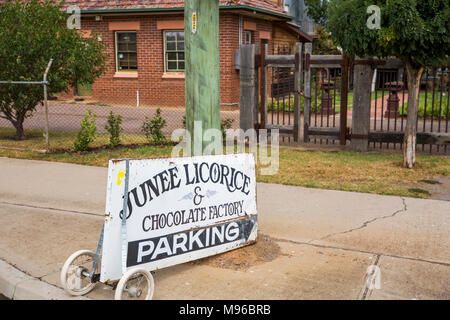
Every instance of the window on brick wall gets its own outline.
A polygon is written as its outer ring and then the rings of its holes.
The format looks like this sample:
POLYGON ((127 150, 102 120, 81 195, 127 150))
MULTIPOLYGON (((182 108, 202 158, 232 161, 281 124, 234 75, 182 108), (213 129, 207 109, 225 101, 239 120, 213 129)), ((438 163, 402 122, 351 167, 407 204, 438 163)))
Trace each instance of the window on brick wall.
POLYGON ((136 32, 116 32, 116 47, 117 67, 117 71, 138 71, 137 58, 137 37, 136 32))
POLYGON ((252 31, 245 31, 245 35, 244 44, 251 44, 252 42, 252 31))
POLYGON ((184 40, 184 31, 164 31, 164 40, 165 44, 164 48, 165 60, 165 72, 185 72, 185 63, 184 40))

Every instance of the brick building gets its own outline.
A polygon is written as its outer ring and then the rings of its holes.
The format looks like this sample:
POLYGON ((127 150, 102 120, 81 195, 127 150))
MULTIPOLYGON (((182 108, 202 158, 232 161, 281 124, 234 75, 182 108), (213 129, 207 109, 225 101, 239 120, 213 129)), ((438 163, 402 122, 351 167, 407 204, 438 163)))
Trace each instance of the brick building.
MULTIPOLYGON (((84 35, 97 37, 108 44, 109 61, 104 75, 95 82, 89 91, 93 98, 102 102, 135 105, 138 100, 140 105, 164 106, 183 106, 185 101, 184 72, 184 35, 183 0, 90 1, 84 0, 65 0, 66 5, 78 5, 81 10, 81 28, 84 35)), ((292 46, 297 42, 309 42, 312 38, 290 24, 291 17, 284 10, 280 0, 238 0, 230 1, 220 0, 220 66, 221 106, 238 106, 239 98, 239 71, 236 67, 235 54, 241 42, 259 44, 266 41, 269 45, 269 51, 278 46, 292 46)))

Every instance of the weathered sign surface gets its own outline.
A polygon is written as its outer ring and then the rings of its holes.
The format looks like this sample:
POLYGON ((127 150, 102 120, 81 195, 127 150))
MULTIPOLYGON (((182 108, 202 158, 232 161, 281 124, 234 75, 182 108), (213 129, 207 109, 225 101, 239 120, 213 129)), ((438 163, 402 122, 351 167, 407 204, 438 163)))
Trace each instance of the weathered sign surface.
MULTIPOLYGON (((126 229, 126 268, 142 267, 148 270, 154 270, 224 252, 255 242, 257 233, 257 219, 255 161, 252 154, 233 154, 225 155, 147 160, 129 160, 128 185, 128 199, 126 229)), ((122 217, 124 201, 126 161, 122 160, 111 160, 109 164, 104 239, 100 282, 104 282, 118 280, 122 275, 122 217)))

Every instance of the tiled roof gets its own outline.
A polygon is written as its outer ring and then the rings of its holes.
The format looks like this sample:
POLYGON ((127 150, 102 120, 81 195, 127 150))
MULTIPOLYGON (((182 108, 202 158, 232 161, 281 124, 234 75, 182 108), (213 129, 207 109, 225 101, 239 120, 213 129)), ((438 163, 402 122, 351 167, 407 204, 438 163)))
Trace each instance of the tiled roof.
MULTIPOLYGON (((111 0, 107 1, 103 0, 65 0, 66 5, 78 5, 82 11, 89 10, 116 10, 163 9, 180 8, 184 7, 184 0, 111 0)), ((274 1, 264 0, 220 0, 220 5, 222 8, 228 6, 231 8, 235 7, 244 6, 271 12, 271 13, 280 14, 288 16, 289 14, 283 11, 283 9, 275 4, 274 1)))

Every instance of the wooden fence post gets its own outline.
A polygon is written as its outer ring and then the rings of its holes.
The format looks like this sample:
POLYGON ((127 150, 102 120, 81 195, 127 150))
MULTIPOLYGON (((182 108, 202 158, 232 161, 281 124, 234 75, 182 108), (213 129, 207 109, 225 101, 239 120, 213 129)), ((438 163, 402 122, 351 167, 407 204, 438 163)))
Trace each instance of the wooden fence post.
POLYGON ((349 58, 344 52, 343 57, 343 61, 341 69, 341 75, 342 73, 341 82, 340 117, 340 145, 346 145, 347 123, 347 118, 348 96, 348 82, 349 58))
POLYGON ((304 75, 304 142, 307 143, 309 142, 309 138, 308 131, 310 126, 311 108, 311 69, 309 65, 309 58, 312 53, 312 43, 305 43, 305 55, 306 63, 304 75))
POLYGON ((295 60, 295 65, 294 84, 295 88, 294 105, 294 130, 293 134, 295 142, 299 142, 300 132, 300 123, 301 99, 300 94, 302 86, 302 61, 303 63, 302 54, 302 43, 296 43, 295 60))
MULTIPOLYGON (((260 49, 259 45, 255 44, 255 65, 254 63, 255 71, 254 69, 255 75, 255 96, 254 105, 251 107, 253 111, 253 128, 257 129, 258 127, 257 128, 259 121, 259 110, 258 108, 260 100, 260 71, 257 65, 257 61, 256 56, 260 49)), ((261 70, 261 77, 263 76, 264 70, 261 70)))
POLYGON ((255 58, 257 50, 257 46, 253 44, 241 45, 240 52, 240 128, 245 131, 254 128, 255 120, 255 109, 258 105, 257 96, 257 77, 255 65, 255 58))
POLYGON ((268 82, 268 67, 266 64, 266 58, 268 55, 268 44, 266 39, 262 39, 261 42, 260 54, 261 58, 261 85, 260 83, 261 88, 260 92, 261 92, 260 120, 260 124, 259 128, 266 128, 267 118, 267 100, 268 86, 267 88, 268 82))
POLYGON ((372 70, 370 65, 366 64, 354 64, 354 86, 352 120, 351 150, 361 152, 368 151, 368 137, 370 129, 371 90, 372 70))

